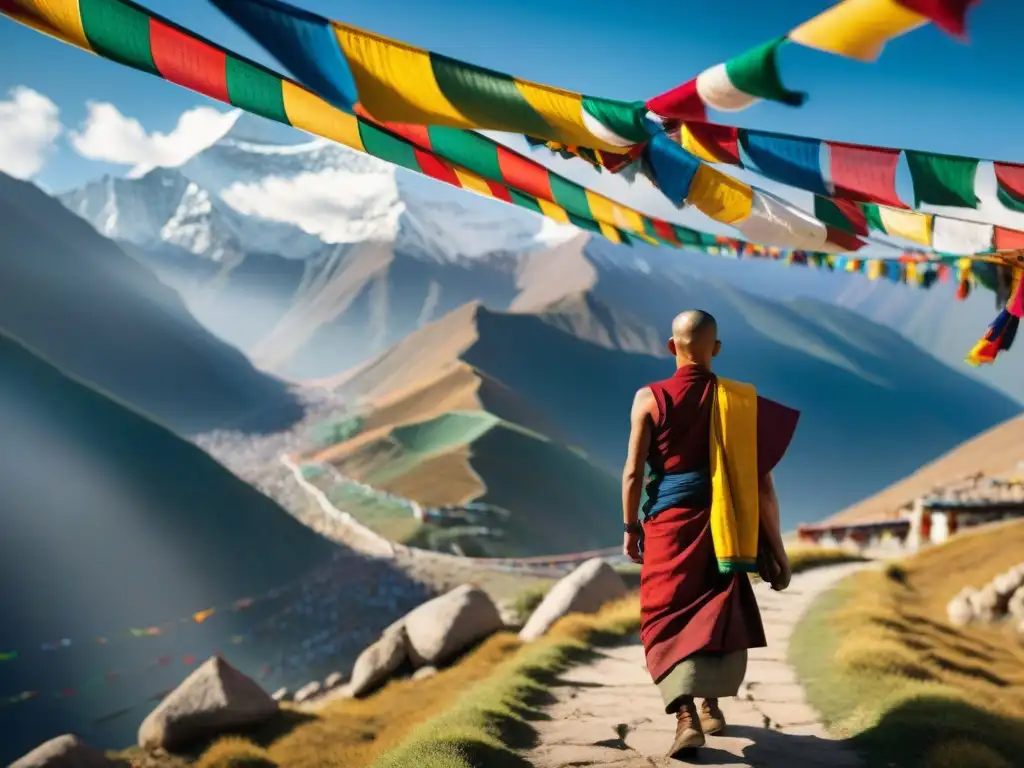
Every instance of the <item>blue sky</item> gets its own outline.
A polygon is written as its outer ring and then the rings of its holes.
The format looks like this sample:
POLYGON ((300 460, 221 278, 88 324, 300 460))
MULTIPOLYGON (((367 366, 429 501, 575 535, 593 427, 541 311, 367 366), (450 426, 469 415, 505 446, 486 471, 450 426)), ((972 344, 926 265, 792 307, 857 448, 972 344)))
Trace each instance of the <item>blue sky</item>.
MULTIPOLYGON (((822 0, 690 0, 669 3, 662 0, 563 0, 557 3, 523 0, 506 3, 460 0, 298 0, 300 5, 399 39, 520 76, 598 95, 624 99, 642 99, 676 85, 705 68, 790 29, 831 4, 822 0)), ((1017 139, 1024 101, 1016 97, 1018 30, 1024 27, 1024 4, 1010 0, 985 0, 970 13, 970 44, 962 44, 931 25, 890 43, 877 64, 866 64, 791 46, 783 51, 782 70, 788 86, 810 92, 810 101, 799 110, 765 103, 726 118, 735 124, 843 140, 1024 161, 1024 146, 1017 139)), ((33 89, 56 103, 64 129, 49 160, 34 178, 48 189, 63 190, 107 172, 124 173, 128 167, 82 159, 71 146, 68 136, 86 119, 86 102, 110 102, 124 115, 138 120, 146 131, 171 132, 183 111, 205 104, 223 111, 226 107, 172 85, 94 57, 0 18, 0 102, 17 85, 33 89)), ((255 45, 203 0, 142 0, 146 6, 241 53, 271 64, 255 45)))

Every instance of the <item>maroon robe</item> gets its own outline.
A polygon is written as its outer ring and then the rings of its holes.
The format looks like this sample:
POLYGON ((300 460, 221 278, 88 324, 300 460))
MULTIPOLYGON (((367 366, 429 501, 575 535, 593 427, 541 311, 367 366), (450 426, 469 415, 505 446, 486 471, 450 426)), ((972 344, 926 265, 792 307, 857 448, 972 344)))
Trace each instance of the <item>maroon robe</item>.
MULTIPOLYGON (((746 573, 720 574, 710 528, 710 508, 673 507, 660 512, 644 524, 643 564, 641 575, 641 639, 646 652, 647 666, 655 682, 659 681, 677 664, 695 653, 724 653, 766 646, 765 634, 752 586, 746 573)), ((679 369, 671 378, 649 385, 658 405, 659 415, 653 431, 648 463, 654 473, 679 473, 710 469, 710 432, 715 376, 704 369, 692 366, 679 369)), ((763 478, 778 463, 792 439, 799 413, 768 399, 758 397, 758 472, 763 478)))

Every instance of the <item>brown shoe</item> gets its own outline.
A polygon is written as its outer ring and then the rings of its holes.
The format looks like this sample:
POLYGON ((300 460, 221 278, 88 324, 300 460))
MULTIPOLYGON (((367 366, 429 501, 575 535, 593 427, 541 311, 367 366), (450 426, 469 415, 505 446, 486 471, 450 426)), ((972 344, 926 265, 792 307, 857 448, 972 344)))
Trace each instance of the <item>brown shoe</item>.
POLYGON ((725 729, 726 725, 724 715, 719 706, 717 699, 704 699, 701 703, 699 714, 700 723, 703 731, 706 735, 719 734, 725 729))
POLYGON ((694 701, 690 701, 682 705, 677 715, 677 725, 675 738, 667 756, 672 759, 690 753, 705 744, 705 738, 694 701))

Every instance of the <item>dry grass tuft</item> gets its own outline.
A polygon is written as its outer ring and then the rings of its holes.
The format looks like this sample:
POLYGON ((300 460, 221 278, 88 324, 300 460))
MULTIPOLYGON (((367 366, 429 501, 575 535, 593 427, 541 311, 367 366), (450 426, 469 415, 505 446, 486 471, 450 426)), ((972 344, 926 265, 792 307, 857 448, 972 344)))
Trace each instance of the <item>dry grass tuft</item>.
POLYGON ((789 652, 811 699, 836 733, 849 736, 879 764, 912 768, 1004 768, 1020 764, 1024 749, 1024 648, 1002 627, 955 627, 946 622, 945 605, 965 585, 981 585, 1020 560, 1024 551, 1024 522, 966 534, 881 571, 859 573, 818 601, 795 631, 789 652))
POLYGON ((270 757, 267 751, 247 739, 235 736, 228 736, 220 739, 203 754, 196 764, 196 768, 276 768, 277 764, 270 757))

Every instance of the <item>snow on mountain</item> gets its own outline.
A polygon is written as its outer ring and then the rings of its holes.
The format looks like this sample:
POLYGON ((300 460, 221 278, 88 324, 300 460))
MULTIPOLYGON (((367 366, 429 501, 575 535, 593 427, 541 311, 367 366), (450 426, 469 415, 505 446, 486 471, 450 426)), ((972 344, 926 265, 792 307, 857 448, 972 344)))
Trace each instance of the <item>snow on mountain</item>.
POLYGON ((271 252, 289 258, 306 259, 325 246, 374 240, 394 243, 395 247, 431 261, 450 261, 504 252, 527 252, 566 241, 576 234, 576 228, 549 222, 534 213, 456 189, 322 139, 309 139, 295 130, 284 132, 267 121, 239 113, 233 125, 221 138, 177 168, 137 169, 126 178, 107 177, 60 196, 63 203, 106 236, 148 248, 169 244, 216 262, 231 261, 232 253, 271 252))

